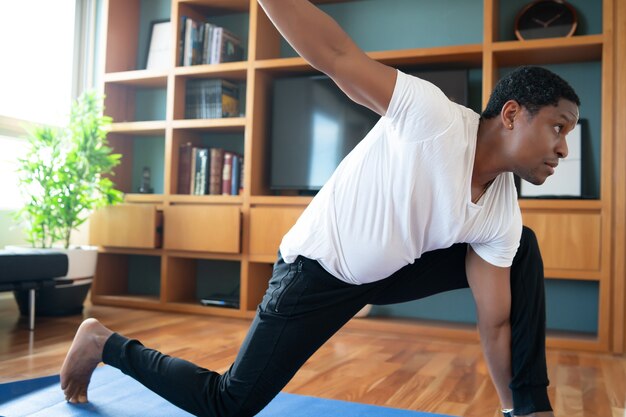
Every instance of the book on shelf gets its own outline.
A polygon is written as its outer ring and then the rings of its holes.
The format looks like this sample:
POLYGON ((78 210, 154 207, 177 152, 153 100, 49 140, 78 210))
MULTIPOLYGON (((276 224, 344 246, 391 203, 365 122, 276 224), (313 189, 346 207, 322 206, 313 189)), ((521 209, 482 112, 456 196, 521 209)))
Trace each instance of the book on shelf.
POLYGON ((190 143, 181 144, 179 150, 178 183, 177 193, 189 195, 238 195, 242 192, 241 175, 241 166, 243 162, 243 157, 235 152, 225 150, 221 148, 214 148, 194 146, 190 143))
POLYGON ((190 194, 191 188, 191 184, 190 182, 191 178, 188 174, 191 170, 191 160, 193 148, 190 142, 180 145, 179 150, 179 166, 177 182, 177 194, 190 194))
POLYGON ((237 185, 239 190, 239 194, 243 194, 244 184, 244 160, 243 156, 239 156, 239 176, 237 185))
POLYGON ((234 34, 223 27, 214 28, 216 41, 214 43, 214 51, 213 51, 214 60, 210 62, 211 64, 231 62, 242 61, 244 58, 244 53, 241 40, 234 34))
POLYGON ((229 191, 231 195, 239 195, 240 172, 239 163, 240 165, 241 156, 237 154, 233 154, 232 161, 232 177, 229 191))
POLYGON ((186 84, 185 107, 185 118, 192 119, 198 119, 232 117, 240 117, 239 87, 237 83, 222 79, 189 79, 186 84))
POLYGON ((180 67, 184 65, 185 57, 185 46, 186 26, 187 16, 180 16, 179 30, 178 53, 177 55, 178 59, 177 63, 180 67))
POLYGON ((211 148, 210 153, 210 175, 209 190, 209 194, 214 195, 218 195, 222 194, 222 188, 223 166, 224 157, 225 151, 221 148, 211 148))
POLYGON ((241 40, 235 34, 224 28, 205 21, 199 21, 186 16, 181 16, 179 37, 180 35, 179 48, 179 65, 185 66, 239 61, 243 60, 243 49, 241 40))
POLYGON ((227 151, 224 154, 223 162, 222 177, 222 195, 231 195, 232 179, 233 157, 235 155, 231 152, 227 151))
POLYGON ((181 59, 182 57, 181 65, 188 66, 201 63, 202 53, 202 35, 203 27, 200 22, 198 22, 188 17, 184 18, 185 29, 183 38, 182 52, 181 59))
POLYGON ((194 194, 195 190, 195 186, 196 176, 195 176, 197 157, 197 152, 198 148, 193 146, 191 156, 191 161, 190 168, 186 175, 189 176, 190 188, 188 194, 194 194))
POLYGON ((197 148, 196 159, 196 163, 194 175, 195 177, 195 182, 194 195, 203 195, 207 194, 207 186, 208 188, 207 179, 209 167, 208 165, 209 163, 209 149, 203 148, 197 148))

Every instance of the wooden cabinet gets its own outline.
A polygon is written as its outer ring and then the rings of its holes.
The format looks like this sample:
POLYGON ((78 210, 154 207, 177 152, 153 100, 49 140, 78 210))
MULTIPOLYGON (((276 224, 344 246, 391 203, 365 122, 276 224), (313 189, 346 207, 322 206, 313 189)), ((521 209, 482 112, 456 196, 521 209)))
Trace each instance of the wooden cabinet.
POLYGON ((303 211, 302 207, 252 207, 250 210, 250 247, 249 251, 251 256, 262 256, 275 257, 279 246, 283 236, 295 223, 303 211))
MULTIPOLYGON (((255 0, 153 0, 148 8, 142 0, 107 0, 104 12, 106 113, 114 119, 109 143, 125 156, 113 179, 126 194, 126 206, 96 214, 92 220, 93 241, 103 246, 93 297, 97 303, 247 317, 252 315, 266 285, 282 237, 311 199, 269 188, 269 137, 273 80, 298 74, 316 74, 315 70, 287 46, 255 0), (207 147, 220 146, 244 156, 242 190, 237 196, 205 195, 178 194, 179 148, 185 143, 207 147), (243 61, 208 65, 179 66, 182 16, 200 18, 228 28, 242 40, 243 61), (190 119, 185 116, 188 83, 197 78, 224 78, 244 85, 240 117, 216 119, 190 119), (169 19, 172 23, 170 67, 158 70, 144 69, 150 21, 169 19), (202 308, 196 298, 205 280, 220 282, 224 277, 238 282, 241 303, 238 309, 202 308), (138 295, 133 292, 133 276, 148 268, 151 290, 138 295), (151 168, 154 194, 137 194, 142 168, 151 168), (158 246, 158 224, 162 207, 164 248, 158 246), (205 271, 209 266, 220 272, 215 277, 205 271)), ((591 200, 520 200, 525 223, 536 231, 544 256, 546 275, 549 279, 593 282, 598 290, 598 331, 589 337, 573 333, 548 338, 548 346, 623 351, 626 325, 623 312, 625 268, 622 260, 625 238, 623 211, 626 199, 625 148, 617 138, 625 133, 623 106, 613 107, 616 100, 623 103, 626 81, 621 71, 625 38, 626 9, 620 0, 572 1, 585 22, 574 37, 517 41, 512 33, 514 14, 523 3, 498 0, 468 0, 449 7, 435 0, 425 8, 421 2, 379 0, 357 1, 315 1, 336 19, 372 58, 408 71, 425 68, 466 68, 469 74, 470 107, 480 112, 499 78, 518 65, 543 64, 573 81, 582 98, 581 116, 588 119, 588 131, 591 174, 587 184, 591 200), (622 293, 612 296, 611 287, 622 293)), ((428 325, 428 334, 466 336, 467 332, 454 326, 428 325)), ((409 327, 417 332, 425 328, 409 327)))
POLYGON ((90 244, 107 247, 140 248, 157 248, 161 246, 162 235, 163 213, 153 204, 121 204, 97 210, 90 218, 90 244))
POLYGON ((166 216, 164 249, 221 253, 240 253, 240 237, 241 211, 239 206, 192 206, 176 205, 167 207, 165 211, 166 216))
POLYGON ((532 229, 538 237, 544 264, 544 268, 557 270, 569 270, 591 272, 597 272, 601 270, 601 215, 597 213, 550 213, 529 211, 524 213, 523 220, 524 224, 532 229))

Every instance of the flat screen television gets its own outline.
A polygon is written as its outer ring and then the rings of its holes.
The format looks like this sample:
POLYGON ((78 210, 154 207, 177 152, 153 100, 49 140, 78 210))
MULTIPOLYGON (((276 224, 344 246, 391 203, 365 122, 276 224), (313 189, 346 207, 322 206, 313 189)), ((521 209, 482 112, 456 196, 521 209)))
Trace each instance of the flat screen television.
MULTIPOLYGON (((294 190, 303 193, 313 193, 319 190, 330 177, 341 161, 371 129, 380 118, 377 114, 353 102, 327 76, 301 76, 276 79, 273 83, 270 132, 270 189, 275 190, 294 190)), ((460 104, 467 105, 468 70, 447 70, 443 71, 414 72, 410 73, 430 81, 441 88, 448 97, 460 104)))

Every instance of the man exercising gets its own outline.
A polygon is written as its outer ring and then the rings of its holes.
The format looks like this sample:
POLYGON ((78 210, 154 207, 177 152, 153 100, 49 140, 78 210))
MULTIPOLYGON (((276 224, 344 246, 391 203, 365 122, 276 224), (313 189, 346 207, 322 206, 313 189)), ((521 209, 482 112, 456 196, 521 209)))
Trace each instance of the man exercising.
POLYGON ((469 286, 476 302, 480 337, 488 367, 506 416, 553 416, 547 393, 548 382, 545 355, 545 314, 542 261, 534 234, 522 225, 513 173, 534 184, 542 184, 567 154, 566 135, 574 128, 579 117, 580 100, 571 87, 557 75, 538 67, 519 68, 498 83, 482 116, 452 102, 434 85, 370 59, 331 18, 305 0, 258 0, 262 7, 289 44, 314 67, 329 76, 352 100, 378 113, 382 118, 345 159, 283 239, 268 288, 233 366, 222 375, 144 347, 140 342, 125 338, 90 318, 80 326, 61 370, 61 385, 69 402, 87 402, 87 389, 92 372, 101 360, 123 371, 181 408, 200 416, 253 416, 269 403, 313 353, 365 305, 403 302, 469 286))

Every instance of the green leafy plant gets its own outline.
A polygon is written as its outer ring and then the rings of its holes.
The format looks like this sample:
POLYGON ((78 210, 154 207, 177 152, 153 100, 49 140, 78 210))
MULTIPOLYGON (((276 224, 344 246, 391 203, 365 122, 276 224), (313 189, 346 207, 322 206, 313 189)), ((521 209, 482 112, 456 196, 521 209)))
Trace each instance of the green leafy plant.
POLYGON ((114 183, 107 177, 113 174, 113 168, 120 163, 121 154, 113 154, 106 139, 108 129, 112 119, 103 115, 103 101, 95 92, 87 91, 73 103, 68 126, 61 128, 42 126, 35 127, 29 133, 28 140, 30 146, 25 158, 19 160, 19 178, 20 187, 27 200, 24 207, 17 213, 17 218, 26 222, 27 241, 35 247, 48 248, 60 241, 65 248, 69 248, 71 233, 86 221, 91 212, 96 208, 114 204, 122 201, 122 193, 114 188, 114 183))

